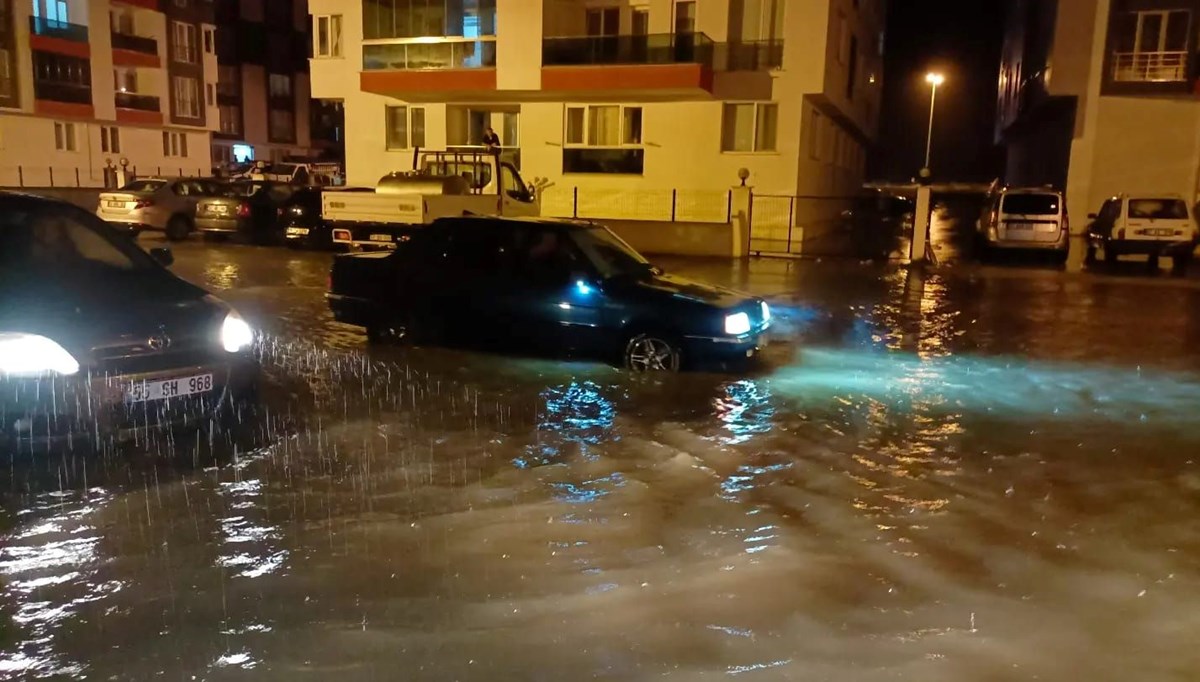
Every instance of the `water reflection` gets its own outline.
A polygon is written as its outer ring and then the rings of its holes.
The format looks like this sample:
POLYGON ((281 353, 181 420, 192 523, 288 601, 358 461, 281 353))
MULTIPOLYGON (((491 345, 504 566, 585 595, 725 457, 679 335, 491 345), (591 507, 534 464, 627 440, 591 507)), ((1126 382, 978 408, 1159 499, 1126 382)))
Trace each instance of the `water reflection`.
POLYGON ((715 416, 724 426, 728 434, 720 439, 727 445, 734 445, 748 441, 755 435, 769 432, 772 428, 775 409, 772 403, 772 397, 766 381, 740 380, 725 385, 722 390, 722 394, 715 399, 714 404, 715 416))

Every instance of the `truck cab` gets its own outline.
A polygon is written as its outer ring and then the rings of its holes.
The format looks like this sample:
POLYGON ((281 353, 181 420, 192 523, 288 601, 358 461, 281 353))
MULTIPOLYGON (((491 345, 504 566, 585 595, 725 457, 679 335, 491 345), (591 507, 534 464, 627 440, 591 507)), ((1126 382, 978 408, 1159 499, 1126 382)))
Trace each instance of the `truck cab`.
POLYGON ((540 211, 535 193, 525 184, 516 168, 493 153, 485 151, 460 152, 440 151, 417 152, 414 156, 414 171, 392 172, 380 179, 373 191, 328 191, 322 198, 322 216, 331 225, 334 243, 358 250, 392 248, 415 229, 429 224, 438 218, 468 215, 482 215, 512 217, 537 217, 540 211))

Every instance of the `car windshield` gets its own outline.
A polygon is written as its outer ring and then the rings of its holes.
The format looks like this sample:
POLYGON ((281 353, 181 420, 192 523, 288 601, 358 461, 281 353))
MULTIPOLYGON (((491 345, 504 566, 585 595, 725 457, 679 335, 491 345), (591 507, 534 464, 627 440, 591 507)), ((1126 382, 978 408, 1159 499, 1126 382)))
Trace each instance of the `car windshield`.
POLYGON ((123 191, 136 192, 153 192, 163 187, 167 182, 163 180, 137 180, 126 184, 122 189, 123 191))
POLYGON ((42 272, 76 275, 80 274, 130 272, 158 267, 150 257, 131 244, 124 243, 117 237, 87 224, 83 216, 76 215, 73 211, 52 207, 43 209, 21 210, 0 212, 0 271, 32 270, 42 272))
POLYGON ((653 266, 640 254, 605 227, 594 226, 589 228, 571 231, 575 241, 600 274, 605 279, 623 276, 644 276, 652 270, 653 266))
POLYGON ((1179 220, 1188 218, 1187 206, 1183 200, 1175 199, 1131 199, 1129 203, 1129 218, 1159 219, 1172 219, 1179 220))
POLYGON ((1060 198, 1054 194, 1040 194, 1018 193, 1005 195, 1003 200, 1002 209, 1003 213, 1023 215, 1055 215, 1059 214, 1060 198))

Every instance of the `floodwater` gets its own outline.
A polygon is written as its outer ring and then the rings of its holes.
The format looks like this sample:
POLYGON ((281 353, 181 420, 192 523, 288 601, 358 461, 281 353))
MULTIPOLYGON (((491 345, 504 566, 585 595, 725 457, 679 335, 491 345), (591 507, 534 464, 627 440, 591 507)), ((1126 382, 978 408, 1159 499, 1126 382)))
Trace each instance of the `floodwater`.
POLYGON ((267 385, 261 404, 225 431, 152 439, 107 456, 7 456, 0 483, 0 679, 516 680, 745 678, 767 680, 1193 680, 1200 676, 1200 575, 1200 466, 1200 283, 1132 272, 1099 273, 1021 265, 946 267, 922 276, 899 267, 830 261, 668 262, 666 267, 766 295, 778 319, 763 365, 748 373, 636 377, 594 362, 510 357, 441 349, 368 347, 361 332, 332 323, 322 301, 328 255, 191 243, 178 249, 176 272, 218 291, 263 326, 267 385))

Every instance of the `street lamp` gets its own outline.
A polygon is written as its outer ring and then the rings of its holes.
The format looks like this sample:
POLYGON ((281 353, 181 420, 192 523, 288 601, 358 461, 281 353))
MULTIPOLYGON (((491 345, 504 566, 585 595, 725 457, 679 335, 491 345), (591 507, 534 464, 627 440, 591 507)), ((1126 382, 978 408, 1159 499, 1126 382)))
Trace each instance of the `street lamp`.
POLYGON ((944 83, 945 79, 943 75, 939 73, 931 72, 926 75, 925 81, 931 85, 931 92, 929 122, 928 126, 927 141, 924 168, 928 169, 930 165, 934 112, 937 91, 938 87, 944 83))

